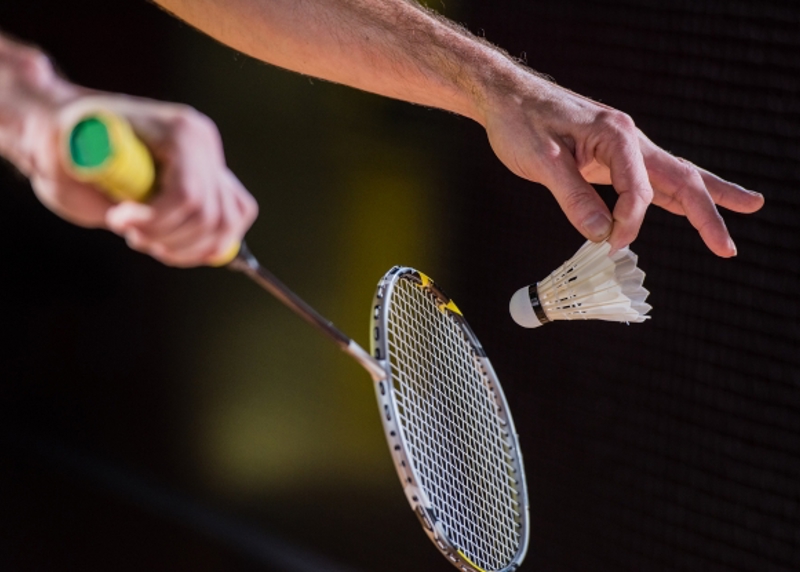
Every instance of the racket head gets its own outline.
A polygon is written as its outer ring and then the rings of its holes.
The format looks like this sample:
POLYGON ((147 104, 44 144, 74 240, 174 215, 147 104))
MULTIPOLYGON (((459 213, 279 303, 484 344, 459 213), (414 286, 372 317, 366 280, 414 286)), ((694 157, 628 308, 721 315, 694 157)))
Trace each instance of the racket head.
POLYGON ((384 428, 394 463, 408 500, 428 536, 448 560, 463 572, 515 571, 525 556, 529 537, 528 499, 523 465, 516 432, 502 388, 482 346, 453 301, 427 276, 409 267, 394 267, 380 280, 373 303, 371 352, 386 370, 386 378, 375 385, 384 428))

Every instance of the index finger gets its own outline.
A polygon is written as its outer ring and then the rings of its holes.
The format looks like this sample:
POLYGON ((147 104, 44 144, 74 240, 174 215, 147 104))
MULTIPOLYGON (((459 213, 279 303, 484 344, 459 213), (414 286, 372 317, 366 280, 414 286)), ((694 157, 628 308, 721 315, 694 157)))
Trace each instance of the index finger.
POLYGON ((618 198, 612 214, 614 222, 609 241, 614 249, 622 248, 634 241, 637 237, 647 209, 653 198, 653 191, 647 173, 642 153, 636 135, 631 135, 635 131, 621 130, 609 136, 596 147, 596 158, 609 167, 612 185, 618 194, 618 198))

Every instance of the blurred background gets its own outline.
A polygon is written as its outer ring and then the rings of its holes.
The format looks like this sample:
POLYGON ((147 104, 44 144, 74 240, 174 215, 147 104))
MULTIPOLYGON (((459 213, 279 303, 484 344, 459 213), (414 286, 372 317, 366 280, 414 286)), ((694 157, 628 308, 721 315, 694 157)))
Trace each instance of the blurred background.
MULTIPOLYGON (((229 164, 262 205, 247 242, 265 265, 358 342, 367 345, 368 306, 377 280, 394 264, 413 265, 434 277, 457 302, 487 349, 512 404, 528 473, 532 521, 531 546, 522 570, 796 570, 800 565, 800 232, 800 5, 794 0, 558 0, 457 0, 429 4, 569 88, 628 112, 655 143, 731 180, 766 194, 766 207, 756 215, 724 214, 740 251, 732 261, 714 258, 686 221, 653 208, 634 247, 647 274, 654 319, 642 325, 555 323, 539 330, 523 331, 508 317, 507 300, 517 288, 540 279, 575 252, 582 242, 545 189, 513 177, 494 157, 479 126, 456 116, 389 100, 283 71, 238 55, 142 0, 0 3, 0 28, 46 49, 68 78, 91 87, 192 104, 218 122, 229 164)), ((0 523, 0 567, 6 570, 449 570, 408 509, 386 448, 368 375, 324 339, 242 276, 216 269, 174 270, 129 250, 111 233, 75 228, 40 206, 21 177, 5 165, 0 170, 0 237, 6 261, 0 280, 0 523)))

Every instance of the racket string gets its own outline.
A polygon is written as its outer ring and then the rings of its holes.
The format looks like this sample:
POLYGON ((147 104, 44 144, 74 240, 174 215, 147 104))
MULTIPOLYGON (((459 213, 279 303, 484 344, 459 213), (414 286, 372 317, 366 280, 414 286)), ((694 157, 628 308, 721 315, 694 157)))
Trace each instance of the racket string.
MULTIPOLYGON (((454 470, 458 470, 460 469, 455 462, 451 461, 448 457, 453 453, 449 451, 443 451, 437 444, 433 444, 434 454, 444 458, 445 463, 450 468, 454 470)), ((486 483, 487 477, 485 469, 478 468, 478 472, 485 478, 482 481, 474 478, 469 478, 469 481, 476 486, 482 486, 486 483)), ((503 491, 497 490, 493 485, 492 487, 496 494, 513 494, 513 490, 508 487, 503 491)), ((510 499, 513 506, 519 506, 515 499, 510 499)), ((428 448, 423 451, 419 451, 419 453, 428 452, 426 453, 431 453, 430 448, 428 448)), ((423 424, 425 423, 420 417, 416 417, 416 420, 423 424)), ((515 516, 519 516, 519 512, 513 509, 512 510, 515 516)))
POLYGON ((388 341, 394 393, 402 427, 420 484, 427 493, 449 537, 471 560, 484 569, 501 569, 513 560, 520 542, 519 505, 516 498, 514 457, 510 454, 509 435, 479 358, 460 327, 451 316, 439 310, 434 295, 407 280, 398 280, 394 290, 388 324, 388 341))
MULTIPOLYGON (((493 514, 490 507, 478 499, 470 499, 472 502, 463 502, 457 491, 445 481, 438 483, 436 478, 428 482, 430 491, 434 493, 434 496, 445 497, 449 506, 456 507, 461 517, 470 529, 473 535, 479 535, 480 531, 470 523, 481 522, 489 524, 495 527, 502 527, 504 523, 498 520, 493 514)), ((431 452, 412 447, 413 453, 417 458, 431 452)), ((446 467, 455 471, 463 471, 463 467, 458 467, 455 463, 449 462, 446 467)), ((458 543, 462 539, 458 537, 458 530, 455 530, 454 541, 458 543)), ((432 454, 437 457, 442 458, 441 452, 437 451, 432 454)), ((512 542, 509 546, 512 550, 515 546, 512 542)), ((450 530, 454 527, 445 527, 450 530)), ((471 552, 467 547, 467 553, 471 552)), ((443 517, 444 522, 448 520, 443 517)), ((515 511, 515 515, 519 514, 515 511)))
MULTIPOLYGON (((471 445, 481 450, 484 457, 492 455, 494 451, 489 451, 484 443, 483 443, 473 437, 469 439, 471 445)), ((461 435, 457 435, 448 427, 438 423, 437 430, 441 430, 454 440, 462 437, 461 435)), ((514 490, 506 483, 503 491, 494 491, 501 494, 513 494, 514 490)), ((428 425, 424 417, 416 415, 415 418, 421 425, 428 425)), ((504 448, 502 452, 507 462, 514 461, 504 448)), ((449 400, 454 407, 462 410, 462 413, 467 413, 464 409, 458 406, 458 404, 449 400)), ((409 408, 410 415, 415 415, 413 408, 409 408)), ((482 468, 478 471, 483 474, 487 471, 482 468)), ((512 499, 513 504, 519 504, 514 500, 512 499)), ((402 404, 402 398, 397 401, 402 404)))
MULTIPOLYGON (((481 464, 470 466, 464 466, 469 463, 454 463, 449 455, 442 455, 440 447, 434 447, 434 452, 429 448, 423 451, 418 449, 415 451, 416 457, 422 458, 433 456, 440 459, 444 458, 447 467, 467 477, 469 486, 463 493, 482 489, 486 492, 494 493, 492 498, 501 498, 509 493, 514 494, 511 490, 503 491, 497 490, 497 483, 491 481, 485 466, 481 464)), ((463 515, 469 517, 468 523, 475 522, 475 519, 500 528, 504 524, 498 520, 486 504, 486 499, 471 497, 467 503, 461 501, 459 497, 445 481, 443 489, 436 486, 438 478, 430 482, 431 490, 446 496, 451 506, 457 505, 463 515)), ((468 440, 473 450, 478 446, 481 450, 476 451, 478 457, 486 457, 487 450, 481 443, 476 441, 468 435, 455 435, 445 426, 444 431, 451 440, 468 440)), ((514 516, 519 516, 518 512, 514 511, 514 516)), ((512 500, 512 504, 517 505, 516 501, 512 500)), ((441 423, 437 429, 442 430, 441 423)), ((425 424, 421 420, 420 424, 425 424)), ((457 541, 461 539, 453 538, 457 541)))
MULTIPOLYGON (((463 516, 460 518, 469 517, 467 524, 479 522, 497 527, 503 525, 492 513, 487 505, 487 498, 475 498, 475 494, 468 494, 477 490, 496 489, 496 483, 487 482, 485 468, 481 466, 466 466, 470 463, 465 463, 464 459, 468 460, 475 457, 468 455, 462 455, 460 463, 452 461, 452 457, 444 456, 449 465, 460 465, 455 467, 457 476, 459 474, 467 475, 472 474, 483 475, 483 482, 474 483, 476 482, 467 483, 467 487, 460 487, 461 490, 454 490, 453 487, 449 486, 446 480, 442 483, 444 487, 436 487, 438 479, 434 479, 431 483, 431 489, 447 497, 450 506, 454 506, 459 509, 463 516), (466 502, 462 502, 463 497, 467 497, 466 502)), ((469 538, 458 538, 458 530, 451 526, 449 528, 456 533, 452 535, 455 542, 467 547, 469 553, 469 538)), ((454 435, 455 439, 459 439, 463 442, 467 435, 454 435)), ((475 526, 468 526, 472 534, 476 534, 475 526)), ((417 456, 423 458, 424 452, 417 449, 417 456)), ((433 454, 439 453, 439 458, 443 458, 440 451, 442 447, 438 447, 439 451, 434 451, 433 454)), ((492 498, 502 498, 497 495, 499 491, 495 490, 492 498)), ((429 456, 431 452, 429 448, 427 452, 429 456)), ((441 430, 441 422, 439 422, 440 428, 441 430)), ((449 429, 446 425, 444 429, 449 429)), ((447 521, 446 517, 442 520, 447 521)), ((474 441, 472 444, 474 449, 474 441)))

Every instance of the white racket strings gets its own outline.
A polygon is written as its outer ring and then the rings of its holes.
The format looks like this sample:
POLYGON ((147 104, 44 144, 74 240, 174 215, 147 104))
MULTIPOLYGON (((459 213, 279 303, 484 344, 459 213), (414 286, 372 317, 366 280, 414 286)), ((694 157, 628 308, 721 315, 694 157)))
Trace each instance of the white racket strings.
POLYGON ((436 307, 439 301, 432 293, 408 280, 400 279, 393 291, 388 323, 388 341, 393 388, 403 433, 421 485, 427 493, 447 536, 474 563, 485 570, 502 570, 515 558, 521 542, 520 508, 518 501, 518 481, 508 443, 508 426, 500 414, 490 381, 484 372, 478 355, 454 317, 436 307))

